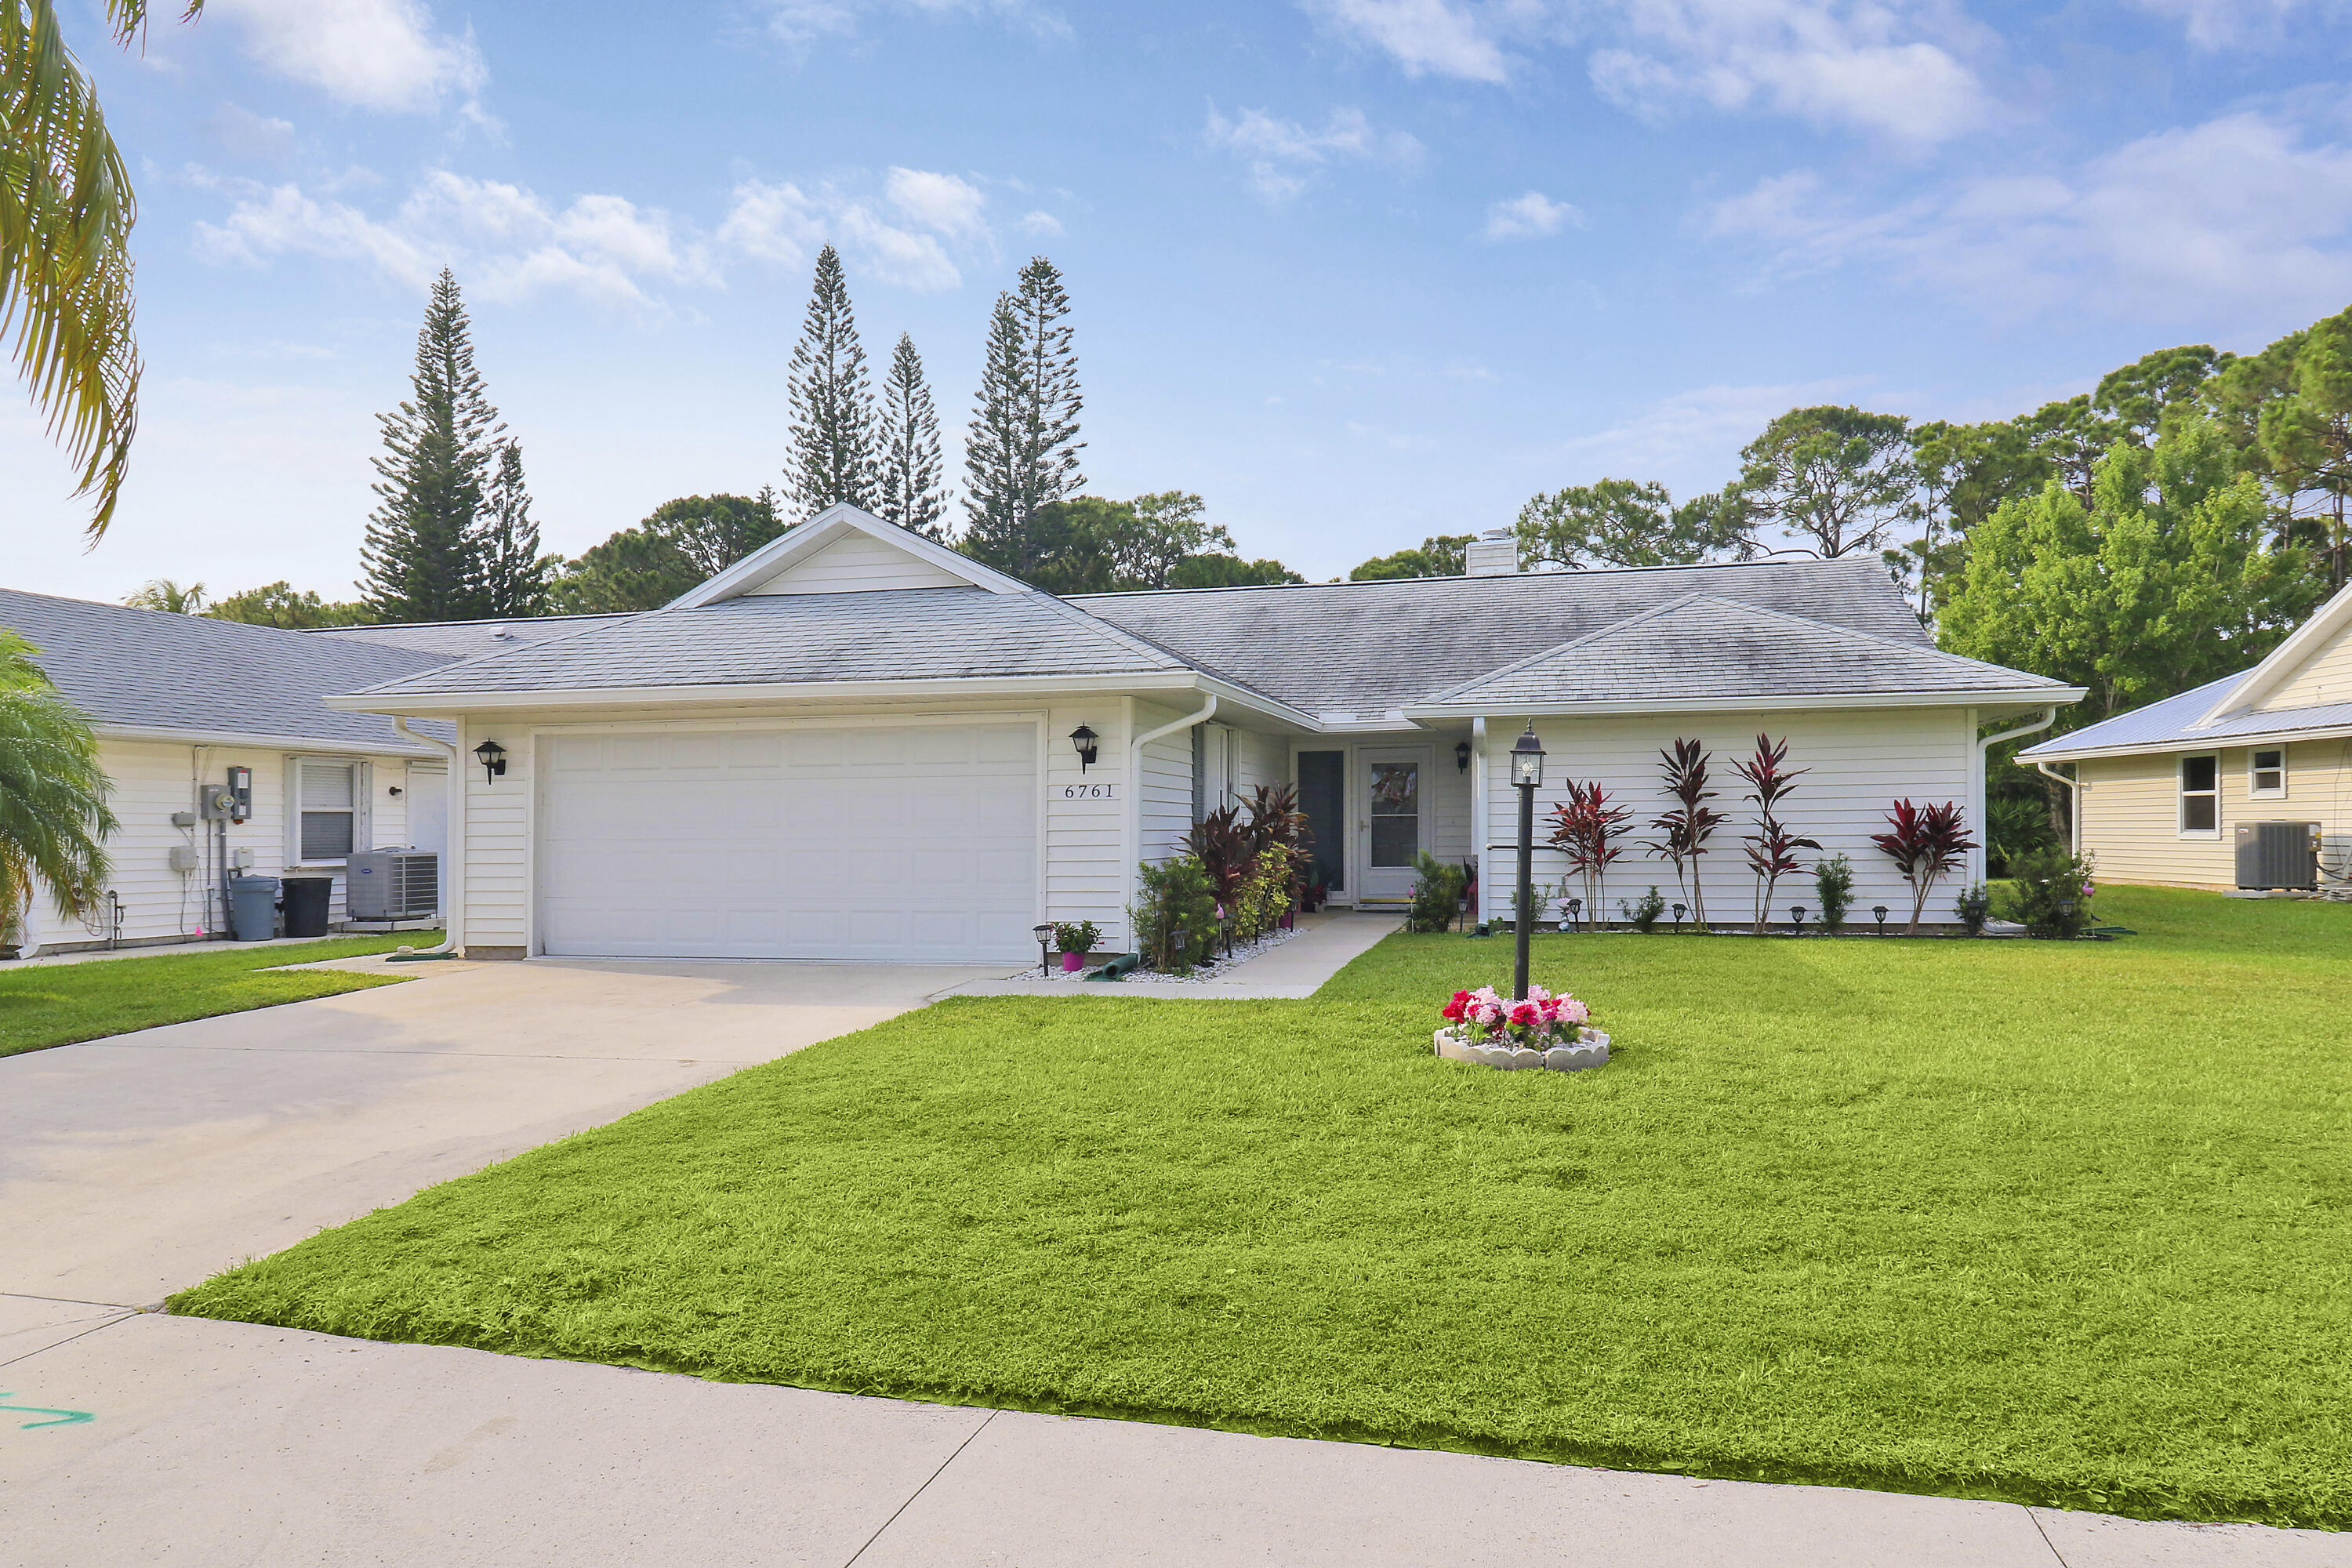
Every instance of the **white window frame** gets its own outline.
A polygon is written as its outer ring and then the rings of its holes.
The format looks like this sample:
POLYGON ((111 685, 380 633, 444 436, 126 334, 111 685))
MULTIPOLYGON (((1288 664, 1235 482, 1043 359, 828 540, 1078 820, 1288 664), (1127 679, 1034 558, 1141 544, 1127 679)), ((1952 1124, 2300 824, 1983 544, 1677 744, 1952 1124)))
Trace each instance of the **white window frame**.
POLYGON ((2288 759, 2286 744, 2249 749, 2247 754, 2247 775, 2249 795, 2252 799, 2284 798, 2288 795, 2288 759), (2258 766, 2257 759, 2263 754, 2275 754, 2279 763, 2275 769, 2263 769, 2258 766), (2278 783, 2266 788, 2260 784, 2260 778, 2264 772, 2275 772, 2278 783))
POLYGON ((2217 752, 2179 754, 2176 763, 2177 833, 2179 837, 2201 840, 2220 838, 2221 833, 2221 805, 2222 772, 2217 752), (2186 772, 2189 763, 2201 760, 2211 763, 2213 770, 2213 785, 2210 791, 2189 792, 2186 787, 2186 772), (2193 797, 2210 797, 2212 803, 2213 826, 2209 828, 2190 827, 2188 823, 2188 803, 2193 797))
POLYGON ((352 841, 353 853, 371 847, 373 826, 373 766, 363 759, 329 754, 299 754, 287 757, 285 797, 285 866, 341 867, 347 863, 347 857, 303 858, 301 845, 301 772, 305 763, 352 769, 352 841))

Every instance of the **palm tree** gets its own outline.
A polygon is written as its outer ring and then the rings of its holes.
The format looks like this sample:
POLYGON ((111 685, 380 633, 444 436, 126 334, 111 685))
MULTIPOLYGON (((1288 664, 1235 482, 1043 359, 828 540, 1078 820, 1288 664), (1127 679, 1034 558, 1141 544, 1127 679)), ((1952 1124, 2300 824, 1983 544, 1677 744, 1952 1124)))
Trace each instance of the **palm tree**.
MULTIPOLYGON (((118 502, 135 426, 141 363, 132 331, 133 296, 128 242, 136 205, 123 162, 109 132, 92 86, 61 38, 52 0, 0 0, 0 336, 16 328, 13 353, 36 405, 81 471, 77 494, 93 498, 90 537, 103 535, 118 502)), ((148 0, 106 0, 105 12, 114 40, 127 47, 143 36, 148 0)), ((194 19, 204 0, 190 0, 183 19, 194 19)))
POLYGON ((205 585, 201 583, 184 584, 165 576, 152 580, 126 597, 124 603, 127 606, 183 615, 196 615, 203 611, 205 602, 205 585))
POLYGON ((98 743, 86 718, 59 694, 32 658, 37 650, 17 634, 0 627, 0 942, 16 940, 36 894, 45 887, 63 915, 84 920, 98 913, 110 868, 102 839, 119 826, 107 803, 109 785, 98 762, 98 743))

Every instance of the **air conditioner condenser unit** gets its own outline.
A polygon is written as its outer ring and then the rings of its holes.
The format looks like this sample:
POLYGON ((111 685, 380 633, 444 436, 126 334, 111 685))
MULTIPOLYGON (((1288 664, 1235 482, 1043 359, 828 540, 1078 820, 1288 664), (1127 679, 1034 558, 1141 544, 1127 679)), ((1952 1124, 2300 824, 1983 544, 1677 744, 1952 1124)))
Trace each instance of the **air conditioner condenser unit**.
POLYGON ((381 849, 352 854, 346 863, 348 918, 356 921, 394 921, 425 918, 438 912, 438 855, 429 852, 381 849))
POLYGON ((2306 822, 2242 822, 2234 826, 2236 884, 2242 889, 2315 889, 2318 883, 2320 824, 2306 822))

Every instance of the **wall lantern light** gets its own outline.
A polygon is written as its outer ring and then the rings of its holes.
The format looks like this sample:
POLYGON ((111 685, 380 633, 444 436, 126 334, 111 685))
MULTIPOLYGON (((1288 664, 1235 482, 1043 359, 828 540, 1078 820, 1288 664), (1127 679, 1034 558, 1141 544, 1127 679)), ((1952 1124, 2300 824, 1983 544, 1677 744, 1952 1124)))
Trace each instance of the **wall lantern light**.
POLYGON ((1456 743, 1454 749, 1458 770, 1465 773, 1468 771, 1473 748, 1467 740, 1456 743))
POLYGON ((1545 753, 1530 722, 1525 733, 1515 742, 1511 755, 1511 781, 1514 785, 1529 788, 1540 785, 1545 753))
POLYGON ((1082 773, 1098 760, 1097 735, 1088 726, 1082 724, 1068 736, 1082 763, 1082 773))
POLYGON ((474 753, 486 770, 486 782, 504 775, 507 771, 506 752, 504 747, 494 740, 486 740, 474 750, 474 753))

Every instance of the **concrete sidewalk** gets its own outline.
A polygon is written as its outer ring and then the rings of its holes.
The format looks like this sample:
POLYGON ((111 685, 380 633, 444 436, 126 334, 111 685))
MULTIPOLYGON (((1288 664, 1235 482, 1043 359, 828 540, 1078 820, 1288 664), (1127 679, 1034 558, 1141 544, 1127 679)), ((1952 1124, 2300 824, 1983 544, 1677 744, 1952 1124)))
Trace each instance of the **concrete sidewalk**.
POLYGON ((940 995, 1093 996, 1126 1000, 1302 1000, 1309 997, 1349 962, 1402 928, 1402 919, 1398 914, 1349 912, 1300 917, 1298 935, 1215 976, 1194 984, 1099 983, 1017 976, 961 984, 940 995))
POLYGON ((379 1344, 280 1330, 0 1298, 0 1482, 9 1500, 0 1542, 4 1568, 284 1568, 317 1564, 416 1568, 612 1568, 652 1563, 900 1568, 1286 1565, 1289 1568, 1517 1568, 1550 1563, 1593 1568, 2339 1568, 2352 1562, 2352 1538, 2313 1532, 2149 1524, 1997 1503, 1832 1489, 1713 1482, 1458 1455, 907 1403, 425 1346, 379 1344))

